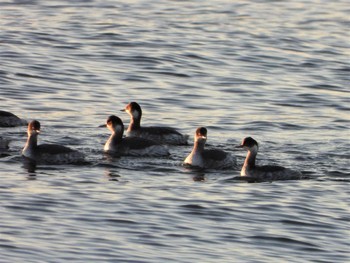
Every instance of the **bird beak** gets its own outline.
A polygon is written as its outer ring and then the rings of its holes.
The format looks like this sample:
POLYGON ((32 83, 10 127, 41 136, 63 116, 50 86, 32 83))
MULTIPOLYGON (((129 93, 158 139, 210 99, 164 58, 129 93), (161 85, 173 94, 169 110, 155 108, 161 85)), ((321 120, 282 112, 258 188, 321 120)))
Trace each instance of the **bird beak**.
POLYGON ((125 112, 126 110, 127 109, 123 109, 119 111, 125 112))
POLYGON ((244 147, 243 145, 236 145, 235 148, 240 149, 244 147))
POLYGON ((105 124, 101 124, 103 125, 99 125, 98 128, 104 128, 108 125, 105 124))

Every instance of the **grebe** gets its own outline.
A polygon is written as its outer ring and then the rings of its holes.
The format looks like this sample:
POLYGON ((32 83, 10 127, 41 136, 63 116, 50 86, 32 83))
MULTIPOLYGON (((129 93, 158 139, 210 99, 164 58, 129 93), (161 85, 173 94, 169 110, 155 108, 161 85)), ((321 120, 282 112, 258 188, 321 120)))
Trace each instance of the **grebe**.
POLYGON ((54 164, 61 164, 78 163, 84 161, 84 155, 77 151, 61 145, 53 144, 45 144, 37 145, 37 141, 38 135, 40 131, 41 126, 39 121, 33 119, 28 125, 27 133, 28 137, 25 147, 22 151, 22 155, 27 158, 34 161, 39 163, 54 164))
POLYGON ((27 125, 27 122, 25 120, 21 119, 17 116, 12 113, 5 111, 0 110, 0 127, 10 127, 23 126, 27 125))
POLYGON ((135 156, 155 156, 153 157, 168 156, 169 152, 165 146, 161 145, 156 142, 144 138, 134 137, 123 137, 124 127, 122 120, 118 116, 111 115, 107 120, 106 124, 108 129, 112 132, 112 134, 106 143, 104 147, 104 151, 120 156, 124 155, 135 156))
POLYGON ((258 152, 258 143, 254 139, 250 137, 246 137, 238 147, 239 148, 245 148, 248 152, 245 161, 241 170, 241 175, 258 181, 264 181, 283 180, 302 179, 302 175, 301 172, 293 170, 280 166, 271 165, 259 166, 255 165, 256 156, 258 152))
POLYGON ((196 129, 195 136, 194 144, 192 152, 190 153, 184 161, 184 165, 185 164, 202 168, 210 168, 223 169, 235 166, 236 165, 236 161, 235 157, 228 153, 221 150, 215 149, 208 150, 204 149, 207 137, 207 129, 204 127, 200 127, 196 129))
POLYGON ((157 126, 145 127, 141 127, 141 122, 142 112, 141 108, 139 104, 135 102, 130 102, 122 111, 127 112, 130 116, 131 120, 129 126, 127 130, 127 137, 140 137, 149 139, 161 143, 175 145, 187 145, 188 135, 183 135, 175 129, 170 127, 161 127, 157 126))

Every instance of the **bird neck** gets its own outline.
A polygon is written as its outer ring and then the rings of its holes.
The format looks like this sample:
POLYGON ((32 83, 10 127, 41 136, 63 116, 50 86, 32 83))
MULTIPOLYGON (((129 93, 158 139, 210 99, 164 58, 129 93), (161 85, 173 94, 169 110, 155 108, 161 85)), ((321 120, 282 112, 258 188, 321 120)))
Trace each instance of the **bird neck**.
POLYGON ((130 131, 140 129, 141 125, 141 117, 140 115, 136 116, 131 115, 131 118, 129 126, 127 131, 130 131))
POLYGON ((193 151, 191 152, 196 153, 202 153, 204 151, 205 145, 205 141, 195 141, 194 144, 193 151))
POLYGON ((109 139, 111 141, 116 142, 121 141, 123 137, 123 133, 121 132, 119 132, 113 131, 109 139))
POLYGON ((28 134, 28 136, 25 148, 32 149, 36 148, 37 146, 37 136, 38 138, 37 134, 28 134))
POLYGON ((258 150, 257 147, 255 147, 249 150, 248 151, 247 156, 246 154, 246 158, 244 162, 243 168, 250 169, 254 168, 255 167, 255 163, 258 150))

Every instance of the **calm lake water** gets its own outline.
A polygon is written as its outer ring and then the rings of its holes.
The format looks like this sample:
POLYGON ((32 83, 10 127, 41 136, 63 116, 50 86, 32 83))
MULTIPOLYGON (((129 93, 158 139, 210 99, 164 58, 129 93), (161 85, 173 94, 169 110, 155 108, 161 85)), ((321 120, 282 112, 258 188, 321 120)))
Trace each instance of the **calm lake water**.
POLYGON ((19 155, 26 141, 26 127, 1 128, 0 135, 11 139, 10 149, 0 154, 0 262, 350 262, 350 168, 349 164, 350 150, 350 94, 350 6, 348 0, 245 1, 210 1, 104 0, 76 1, 5 0, 0 2, 0 110, 10 111, 27 120, 37 119, 43 124, 39 143, 59 143, 84 152, 89 163, 85 165, 39 166, 34 170, 28 170, 19 155), (190 136, 190 146, 170 147, 170 158, 105 158, 102 148, 110 133, 106 128, 97 128, 111 114, 119 115, 128 125, 129 116, 121 111, 130 100, 140 102, 144 112, 143 124, 173 126, 190 136), (235 180, 247 152, 233 148, 246 136, 253 136, 260 144, 258 164, 278 164, 300 170, 309 176, 309 180, 250 183, 235 180), (192 148, 194 131, 199 126, 208 127, 208 147, 220 148, 237 156, 239 167, 222 171, 198 171, 187 169, 180 165, 192 148))

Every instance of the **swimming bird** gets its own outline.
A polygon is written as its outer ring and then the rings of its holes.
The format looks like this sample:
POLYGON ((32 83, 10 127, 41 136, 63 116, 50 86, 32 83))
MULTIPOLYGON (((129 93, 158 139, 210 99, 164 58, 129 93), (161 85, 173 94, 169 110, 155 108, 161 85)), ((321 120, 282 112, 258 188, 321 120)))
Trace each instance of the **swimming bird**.
POLYGON ((280 166, 271 165, 257 166, 255 163, 259 147, 257 141, 250 137, 246 137, 238 147, 239 148, 245 148, 248 152, 241 171, 241 176, 253 179, 259 181, 287 180, 296 179, 302 179, 302 175, 301 172, 280 166))
POLYGON ((207 129, 204 127, 200 127, 196 129, 195 136, 194 145, 191 153, 187 157, 184 161, 184 164, 202 168, 208 168, 221 169, 228 168, 232 167, 236 165, 236 158, 229 153, 218 149, 208 149, 210 150, 205 149, 205 145, 207 138, 207 129))
POLYGON ((123 111, 127 112, 130 116, 131 120, 129 126, 127 130, 127 137, 140 137, 149 139, 160 143, 174 145, 187 145, 188 135, 184 135, 177 131, 175 128, 159 126, 143 127, 141 124, 142 110, 139 104, 135 102, 130 102, 132 103, 127 104, 123 111))
POLYGON ((10 112, 0 110, 0 127, 10 127, 23 126, 27 125, 27 122, 25 120, 21 119, 17 116, 14 114, 10 112))
POLYGON ((167 156, 170 154, 167 148, 163 145, 161 145, 154 141, 143 138, 137 137, 123 137, 124 127, 122 120, 116 116, 112 115, 108 117, 108 118, 106 123, 107 127, 112 133, 104 147, 104 151, 116 155, 123 156, 121 155, 138 156, 152 156, 154 157, 167 156))
POLYGON ((41 130, 41 126, 39 121, 33 119, 28 125, 27 132, 28 136, 26 144, 22 151, 22 155, 27 158, 31 160, 39 163, 52 164, 60 164, 79 163, 84 161, 84 155, 77 151, 67 147, 61 145, 55 144, 45 144, 37 145, 38 137, 41 130))

